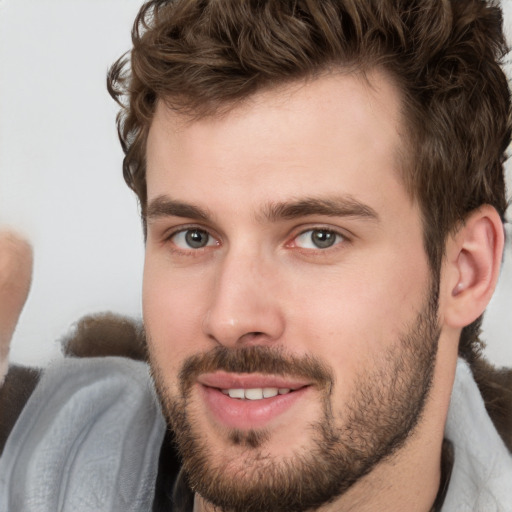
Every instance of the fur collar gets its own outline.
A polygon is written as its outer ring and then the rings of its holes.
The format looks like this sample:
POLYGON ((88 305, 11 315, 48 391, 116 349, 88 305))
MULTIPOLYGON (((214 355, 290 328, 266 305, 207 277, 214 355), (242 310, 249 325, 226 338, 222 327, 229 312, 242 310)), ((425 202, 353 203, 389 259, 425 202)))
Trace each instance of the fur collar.
POLYGON ((482 396, 487 411, 505 444, 510 452, 512 452, 512 369, 504 368, 497 369, 484 359, 480 357, 470 365, 475 380, 482 396))
POLYGON ((459 358, 445 430, 445 436, 454 446, 454 463, 447 493, 442 510, 444 512, 512 512, 510 481, 512 483, 512 457, 498 433, 485 409, 484 401, 468 364, 465 360, 459 358))

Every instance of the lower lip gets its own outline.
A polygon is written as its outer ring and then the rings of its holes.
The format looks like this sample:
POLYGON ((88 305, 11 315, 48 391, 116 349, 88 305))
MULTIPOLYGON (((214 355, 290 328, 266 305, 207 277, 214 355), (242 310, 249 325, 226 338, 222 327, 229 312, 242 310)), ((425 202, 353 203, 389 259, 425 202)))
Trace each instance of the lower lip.
POLYGON ((289 409, 306 394, 309 387, 304 387, 289 393, 259 400, 239 399, 234 399, 224 394, 218 389, 206 386, 200 385, 205 402, 207 406, 211 411, 216 420, 226 427, 235 429, 246 430, 268 427, 271 422, 283 414, 289 409))

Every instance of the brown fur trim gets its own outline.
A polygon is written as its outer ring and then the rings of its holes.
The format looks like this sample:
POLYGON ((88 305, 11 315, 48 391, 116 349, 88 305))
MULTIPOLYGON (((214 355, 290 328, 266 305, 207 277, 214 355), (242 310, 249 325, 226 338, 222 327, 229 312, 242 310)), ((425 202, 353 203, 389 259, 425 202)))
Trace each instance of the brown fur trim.
MULTIPOLYGON (((71 333, 62 340, 62 349, 65 356, 83 357, 123 356, 137 360, 146 360, 146 352, 143 332, 141 324, 129 318, 111 313, 101 313, 94 315, 89 315, 79 320, 73 327, 71 333)), ((41 371, 37 369, 15 366, 11 366, 4 383, 0 388, 0 456, 8 437, 27 401, 38 383, 41 371)))
POLYGON ((61 342, 64 355, 74 357, 91 357, 122 356, 137 360, 147 360, 143 331, 141 323, 129 318, 109 312, 84 316, 73 327, 71 332, 61 342))
POLYGON ((7 439, 26 403, 36 386, 40 377, 40 370, 13 365, 10 368, 3 385, 0 388, 0 456, 3 451, 7 439))
POLYGON ((482 395, 487 411, 500 435, 504 441, 508 449, 512 452, 512 369, 506 368, 496 368, 482 357, 479 357, 471 363, 471 368, 476 382, 482 395))

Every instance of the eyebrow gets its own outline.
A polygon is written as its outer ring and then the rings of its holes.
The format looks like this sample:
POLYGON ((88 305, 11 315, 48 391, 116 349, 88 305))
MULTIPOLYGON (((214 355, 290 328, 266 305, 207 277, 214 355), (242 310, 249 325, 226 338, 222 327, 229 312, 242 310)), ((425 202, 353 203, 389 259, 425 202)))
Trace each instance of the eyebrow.
POLYGON ((288 202, 270 203, 264 210, 264 217, 271 221, 284 220, 291 220, 296 218, 314 215, 319 215, 333 217, 356 217, 375 221, 379 221, 379 216, 375 210, 369 206, 355 199, 351 196, 339 196, 341 197, 323 198, 306 198, 288 202))
MULTIPOLYGON (((271 222, 276 222, 280 220, 288 220, 315 215, 334 217, 352 217, 378 221, 380 217, 374 209, 350 196, 342 196, 329 198, 306 198, 284 202, 270 202, 262 210, 262 219, 271 222)), ((212 217, 209 211, 195 205, 175 200, 167 196, 162 195, 151 201, 146 212, 146 220, 150 221, 158 218, 170 216, 180 217, 203 221, 210 221, 212 217)))
POLYGON ((194 205, 172 199, 166 196, 159 196, 151 201, 147 208, 146 215, 146 220, 152 220, 163 217, 171 216, 195 219, 196 220, 208 221, 211 217, 208 211, 194 205))

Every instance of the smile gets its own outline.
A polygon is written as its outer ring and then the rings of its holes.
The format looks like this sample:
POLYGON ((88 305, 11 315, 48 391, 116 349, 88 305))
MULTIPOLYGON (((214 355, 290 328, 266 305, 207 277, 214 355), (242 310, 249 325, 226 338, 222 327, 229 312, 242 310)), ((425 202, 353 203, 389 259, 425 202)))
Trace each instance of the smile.
POLYGON ((231 398, 246 400, 260 400, 274 397, 278 395, 284 395, 290 393, 292 390, 289 388, 255 388, 245 389, 241 388, 229 389, 222 389, 221 392, 231 398))
POLYGON ((274 422, 296 406, 313 388, 311 383, 295 378, 257 374, 233 374, 225 372, 216 372, 209 374, 204 374, 199 377, 198 388, 203 403, 209 415, 214 422, 225 427, 244 430, 270 427, 274 422))

